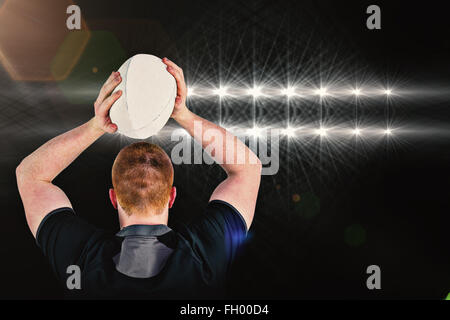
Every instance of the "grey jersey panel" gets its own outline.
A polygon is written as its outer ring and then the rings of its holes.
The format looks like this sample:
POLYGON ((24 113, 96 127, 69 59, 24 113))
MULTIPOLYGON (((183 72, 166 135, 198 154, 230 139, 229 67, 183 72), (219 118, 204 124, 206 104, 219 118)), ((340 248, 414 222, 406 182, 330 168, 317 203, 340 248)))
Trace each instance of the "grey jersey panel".
POLYGON ((113 259, 116 266, 116 270, 130 277, 137 278, 149 278, 157 275, 165 265, 173 250, 158 240, 157 236, 164 234, 171 230, 166 226, 152 226, 152 228, 140 226, 131 226, 119 231, 118 236, 124 237, 122 244, 120 253, 116 255, 113 259))

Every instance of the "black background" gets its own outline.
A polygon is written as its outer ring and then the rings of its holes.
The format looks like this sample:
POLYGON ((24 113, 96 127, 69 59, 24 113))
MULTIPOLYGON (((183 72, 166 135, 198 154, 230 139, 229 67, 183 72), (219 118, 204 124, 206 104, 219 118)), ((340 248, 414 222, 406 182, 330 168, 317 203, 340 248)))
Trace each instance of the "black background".
MULTIPOLYGON (((406 136, 401 147, 387 150, 383 148, 376 149, 352 170, 345 169, 322 176, 314 170, 309 186, 302 179, 302 173, 291 163, 295 181, 288 175, 264 176, 251 237, 236 264, 229 282, 228 296, 234 298, 264 298, 397 299, 408 298, 443 299, 450 290, 448 243, 449 217, 449 137, 440 131, 435 134, 406 136), (298 193, 302 196, 312 192, 320 199, 320 211, 312 220, 297 216, 291 194, 298 193), (362 225, 366 232, 366 241, 360 246, 349 246, 344 240, 346 227, 355 224, 362 225), (382 289, 371 291, 366 288, 366 267, 372 264, 380 265, 382 272, 382 289)), ((239 33, 239 24, 253 20, 252 30, 265 33, 269 43, 272 31, 287 20, 293 32, 284 36, 296 38, 296 19, 303 17, 317 30, 324 45, 338 40, 343 51, 357 51, 362 62, 378 75, 400 75, 413 87, 441 88, 440 96, 407 101, 402 110, 402 118, 431 129, 448 126, 448 92, 450 81, 449 38, 450 22, 444 1, 429 1, 416 4, 410 1, 376 1, 382 11, 382 30, 371 31, 366 28, 366 9, 373 1, 321 1, 78 1, 85 20, 134 18, 158 20, 176 47, 158 48, 156 54, 173 57, 182 66, 196 57, 197 51, 187 58, 180 47, 187 42, 194 41, 200 28, 215 30, 220 25, 220 34, 226 36, 228 23, 234 23, 233 32, 239 33)), ((1 161, 1 194, 3 214, 1 234, 0 298, 61 298, 61 293, 46 261, 36 246, 27 228, 15 182, 14 169, 21 159, 51 137, 22 134, 31 128, 38 128, 42 123, 23 119, 26 113, 4 122, 1 145, 8 151, 1 161)), ((118 228, 116 215, 108 203, 107 190, 110 184, 110 170, 115 154, 124 145, 106 136, 95 144, 55 181, 66 191, 79 215, 102 228, 118 228)), ((176 168, 175 182, 180 193, 170 218, 189 219, 204 206, 210 193, 222 176, 218 167, 209 168, 197 166, 193 169, 183 165, 176 168)), ((88 120, 89 108, 66 114, 47 115, 49 122, 58 121, 56 134, 88 120)), ((142 51, 138 42, 125 47, 128 55, 142 51)), ((209 44, 219 43, 213 32, 206 33, 209 44)), ((278 46, 277 50, 282 52, 289 47, 278 46)), ((241 60, 252 59, 242 55, 241 60)), ((52 112, 42 107, 43 112, 52 112)))

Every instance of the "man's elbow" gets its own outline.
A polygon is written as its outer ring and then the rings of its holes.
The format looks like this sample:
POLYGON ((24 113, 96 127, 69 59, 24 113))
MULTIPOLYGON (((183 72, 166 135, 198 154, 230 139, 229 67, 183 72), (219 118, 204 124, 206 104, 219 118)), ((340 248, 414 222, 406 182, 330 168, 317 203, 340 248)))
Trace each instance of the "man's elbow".
POLYGON ((261 171, 262 169, 262 163, 261 161, 257 155, 253 153, 251 153, 251 158, 250 156, 249 162, 255 169, 261 171))
POLYGON ((15 172, 16 176, 16 180, 19 187, 31 179, 30 171, 26 162, 26 158, 22 160, 16 168, 15 172))
POLYGON ((260 176, 262 171, 262 163, 259 158, 255 155, 252 155, 254 156, 249 157, 245 163, 243 163, 231 166, 228 166, 224 168, 229 176, 233 175, 256 176, 260 176))
POLYGON ((245 170, 243 170, 247 172, 245 173, 250 173, 257 176, 260 176, 262 171, 262 163, 258 157, 256 155, 247 165, 245 170))
POLYGON ((23 159, 16 168, 15 171, 17 183, 19 184, 25 179, 23 179, 25 175, 25 171, 23 163, 23 159))
POLYGON ((259 173, 257 174, 261 175, 262 169, 262 164, 261 160, 257 157, 256 158, 255 170, 259 173))

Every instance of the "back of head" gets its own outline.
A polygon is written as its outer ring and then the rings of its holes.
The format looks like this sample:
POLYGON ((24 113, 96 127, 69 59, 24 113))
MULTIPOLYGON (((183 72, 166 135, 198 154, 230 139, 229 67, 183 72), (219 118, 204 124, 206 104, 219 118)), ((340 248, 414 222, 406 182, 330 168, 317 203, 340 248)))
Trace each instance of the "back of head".
POLYGON ((130 145, 122 149, 117 156, 114 162, 112 170, 112 182, 117 197, 117 201, 128 215, 137 214, 161 214, 168 203, 173 182, 173 167, 170 159, 163 149, 156 145, 145 142, 138 142, 130 145))

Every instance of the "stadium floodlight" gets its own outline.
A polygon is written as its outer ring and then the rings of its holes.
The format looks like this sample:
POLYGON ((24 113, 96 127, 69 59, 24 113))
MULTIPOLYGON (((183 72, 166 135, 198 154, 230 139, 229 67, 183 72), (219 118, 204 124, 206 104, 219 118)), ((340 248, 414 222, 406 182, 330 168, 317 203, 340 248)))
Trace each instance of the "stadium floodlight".
POLYGON ((220 87, 218 88, 213 91, 215 95, 217 95, 222 98, 223 97, 224 97, 228 95, 229 95, 227 91, 229 89, 226 87, 220 87))
POLYGON ((295 88, 296 87, 288 87, 283 89, 282 88, 281 93, 289 98, 294 96, 296 95, 295 88))
POLYGON ((361 93, 361 89, 357 88, 356 88, 352 90, 352 94, 356 95, 354 96, 359 96, 361 93))
POLYGON ((255 98, 259 97, 263 95, 262 90, 262 88, 258 86, 254 86, 254 87, 248 90, 247 92, 248 94, 253 96, 253 98, 255 98))
POLYGON ((193 87, 188 87, 187 90, 187 96, 194 96, 196 95, 195 90, 195 88, 193 87))
POLYGON ((291 137, 295 136, 296 131, 297 129, 292 127, 288 127, 286 128, 281 131, 283 135, 288 136, 286 137, 291 137))
POLYGON ((322 97, 327 95, 328 94, 327 89, 326 87, 322 87, 320 88, 315 90, 315 94, 320 96, 322 97))
POLYGON ((362 131, 360 128, 356 128, 352 130, 352 133, 357 136, 361 135, 362 131))
POLYGON ((316 128, 315 133, 318 135, 322 137, 326 136, 327 134, 328 129, 324 128, 325 127, 321 127, 317 129, 316 128))
POLYGON ((263 130, 264 129, 256 126, 254 126, 254 127, 247 130, 247 134, 252 135, 254 137, 260 137, 262 134, 263 130))

